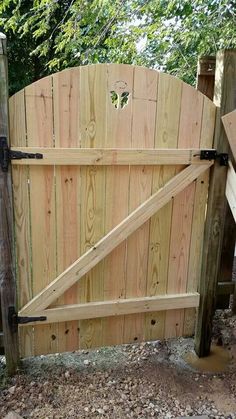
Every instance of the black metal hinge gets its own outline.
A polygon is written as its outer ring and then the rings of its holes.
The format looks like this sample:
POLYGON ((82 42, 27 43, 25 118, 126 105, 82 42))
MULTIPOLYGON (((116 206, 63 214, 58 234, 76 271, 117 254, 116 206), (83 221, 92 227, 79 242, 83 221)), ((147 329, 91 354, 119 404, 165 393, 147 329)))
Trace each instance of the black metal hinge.
POLYGON ((7 138, 2 136, 0 138, 0 162, 1 168, 3 172, 7 172, 8 170, 9 164, 11 160, 22 159, 42 159, 43 155, 39 153, 29 153, 18 151, 14 151, 12 150, 8 147, 7 138))
POLYGON ((13 332, 17 331, 18 325, 20 324, 24 324, 41 321, 46 321, 47 319, 48 318, 44 316, 36 317, 24 317, 18 316, 14 306, 10 306, 8 310, 8 322, 10 327, 13 332))
POLYGON ((226 153, 218 153, 217 150, 209 149, 211 150, 201 150, 200 155, 200 160, 218 160, 220 165, 223 166, 228 166, 228 154, 226 153))

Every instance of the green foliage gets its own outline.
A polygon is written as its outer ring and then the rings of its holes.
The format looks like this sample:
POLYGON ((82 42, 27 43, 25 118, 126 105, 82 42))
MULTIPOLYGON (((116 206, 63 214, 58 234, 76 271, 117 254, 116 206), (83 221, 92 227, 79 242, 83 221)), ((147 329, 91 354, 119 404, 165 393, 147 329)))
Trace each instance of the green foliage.
POLYGON ((7 34, 9 47, 10 75, 10 84, 12 92, 49 73, 57 71, 70 66, 101 62, 118 62, 138 64, 162 69, 179 77, 190 83, 195 83, 197 59, 199 55, 213 55, 221 48, 236 48, 236 13, 234 0, 102 0, 2 0, 0 7, 0 22, 1 30, 7 34))

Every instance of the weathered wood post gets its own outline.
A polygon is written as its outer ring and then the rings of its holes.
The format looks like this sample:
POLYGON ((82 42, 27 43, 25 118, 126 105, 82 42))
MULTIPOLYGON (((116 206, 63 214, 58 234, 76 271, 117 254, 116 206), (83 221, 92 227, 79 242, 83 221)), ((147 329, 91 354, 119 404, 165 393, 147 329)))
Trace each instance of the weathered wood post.
MULTIPOLYGON (((223 237, 221 258, 218 275, 218 282, 217 297, 216 308, 225 309, 229 307, 229 300, 231 291, 233 288, 234 282, 230 286, 229 282, 232 281, 232 272, 234 260, 234 253, 236 237, 236 226, 231 211, 227 202, 226 203, 226 209, 224 231, 223 237), (219 282, 221 286, 219 288, 219 282)), ((215 75, 216 57, 212 56, 204 56, 199 58, 197 72, 197 89, 207 96, 209 99, 213 100, 214 96, 215 80, 215 75)))
MULTIPOLYGON (((225 191, 227 168, 216 163, 211 170, 210 177, 209 194, 204 237, 203 254, 200 287, 200 303, 197 322, 195 338, 195 351, 199 357, 207 356, 210 352, 212 329, 212 323, 215 307, 218 276, 221 255, 226 204, 225 191)), ((229 149, 228 143, 222 122, 221 121, 221 116, 233 110, 236 106, 236 50, 225 50, 218 53, 216 59, 215 87, 214 92, 214 102, 218 108, 216 118, 216 124, 214 140, 214 147, 220 153, 228 153, 229 149)))
MULTIPOLYGON (((18 351, 18 339, 17 330, 13 330, 9 325, 8 317, 9 313, 9 307, 12 306, 16 307, 16 294, 15 277, 14 254, 13 218, 12 192, 11 173, 10 167, 5 173, 0 166, 0 285, 1 299, 2 319, 4 346, 8 374, 13 374, 16 370, 19 358, 18 351)), ((0 137, 6 137, 8 140, 8 78, 7 63, 6 36, 0 33, 0 137)))

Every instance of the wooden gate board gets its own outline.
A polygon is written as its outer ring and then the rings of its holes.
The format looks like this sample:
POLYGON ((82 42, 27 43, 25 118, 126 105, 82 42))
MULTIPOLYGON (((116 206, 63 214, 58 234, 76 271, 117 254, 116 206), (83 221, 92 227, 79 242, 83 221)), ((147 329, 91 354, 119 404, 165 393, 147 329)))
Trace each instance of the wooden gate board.
POLYGON ((194 334, 195 311, 200 299, 196 293, 200 275, 201 253, 208 186, 208 172, 211 162, 200 162, 199 149, 212 147, 215 118, 215 105, 196 90, 174 77, 145 68, 118 64, 100 64, 69 69, 45 78, 25 88, 10 99, 10 131, 12 148, 27 148, 30 152, 39 147, 44 155, 44 160, 13 161, 13 177, 18 274, 19 308, 26 307, 22 312, 33 314, 36 310, 34 301, 39 302, 38 311, 48 312, 48 322, 20 328, 20 355, 25 356, 168 337, 194 334), (72 286, 61 295, 57 293, 58 300, 44 298, 37 300, 32 299, 84 253, 88 261, 97 242, 129 215, 132 223, 133 211, 156 193, 153 201, 160 210, 147 219, 143 210, 145 221, 115 248, 88 272, 78 282, 76 275, 69 274, 72 286), (188 186, 177 195, 177 182, 188 186), (168 188, 174 193, 165 201, 168 188), (158 202, 167 202, 162 208, 158 202), (47 309, 49 299, 52 308, 47 309))

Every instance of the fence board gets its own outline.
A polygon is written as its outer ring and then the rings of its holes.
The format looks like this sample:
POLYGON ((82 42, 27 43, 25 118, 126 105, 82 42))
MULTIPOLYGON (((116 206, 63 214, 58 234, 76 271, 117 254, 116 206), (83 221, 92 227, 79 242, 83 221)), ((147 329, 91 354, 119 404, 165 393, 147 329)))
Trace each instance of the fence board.
MULTIPOLYGON (((187 292, 196 292, 198 289, 198 285, 200 281, 202 253, 204 230, 204 224, 208 191, 209 181, 209 171, 207 171, 196 180, 196 186, 194 202, 194 207, 192 225, 190 250, 188 272, 187 292)), ((208 98, 204 97, 200 139, 199 147, 202 149, 207 148, 211 148, 213 143, 213 137, 215 121, 215 106, 208 98)), ((185 309, 184 328, 183 334, 189 336, 194 334, 196 315, 196 309, 185 309)))
MULTIPOLYGON (((172 212, 172 200, 153 216, 151 220, 150 233, 148 271, 147 290, 147 295, 153 296, 167 293, 167 278, 169 254, 170 227, 172 212)), ((166 74, 159 73, 159 77, 156 118, 155 137, 155 148, 175 148, 177 145, 179 120, 179 114, 182 86, 180 80, 168 77, 166 74)), ((146 314, 146 339, 160 339, 164 337, 165 323, 165 312, 152 313, 146 314)), ((164 167, 154 167, 152 186, 152 193, 157 191, 167 183, 175 174, 175 167, 164 167)))
MULTIPOLYGON (((56 234, 57 256, 56 266, 58 275, 80 256, 80 203, 80 167, 76 166, 57 166, 55 170, 56 194, 56 234)), ((80 68, 75 68, 70 70, 66 70, 57 74, 53 75, 53 101, 54 125, 55 147, 80 147, 80 140, 78 136, 79 128, 79 124, 80 72, 80 68)), ((58 352, 72 351, 79 347, 78 320, 72 322, 60 323, 58 327, 58 334, 53 338, 58 340, 58 352)), ((64 304, 72 304, 78 302, 78 285, 77 283, 57 301, 57 305, 64 304)))
MULTIPOLYGON (((17 273, 18 303, 20 308, 26 304, 32 297, 32 282, 31 259, 30 217, 29 186, 28 182, 29 178, 28 170, 28 166, 14 166, 12 169, 14 206, 14 216, 16 245, 17 273)), ((9 101, 9 112, 10 140, 12 147, 27 144, 25 112, 25 93, 23 89, 18 94, 12 97, 9 101)), ((19 350, 21 356, 32 356, 34 353, 33 342, 34 344, 32 325, 19 330, 19 350)))
POLYGON ((186 188, 199 176, 213 164, 207 161, 204 166, 189 166, 182 171, 169 181, 159 190, 138 207, 108 233, 104 236, 62 273, 40 292, 21 309, 20 314, 27 314, 35 312, 35 310, 41 310, 47 307, 66 291, 77 281, 85 275, 124 241, 134 232, 140 227, 153 215, 173 198, 186 188))
MULTIPOLYGON (((106 65, 99 66, 88 66, 81 68, 80 91, 80 127, 81 146, 93 148, 100 147, 104 147, 106 135, 106 124, 105 119, 107 102, 106 97, 106 65)), ((87 166, 89 167, 81 167, 81 253, 85 252, 95 244, 104 234, 104 228, 105 176, 106 172, 104 167, 87 166)), ((103 261, 93 269, 84 277, 79 285, 79 303, 89 302, 103 300, 103 286, 104 288, 103 267, 104 263, 103 261)), ((102 322, 99 318, 95 320, 87 320, 81 321, 79 326, 80 334, 81 347, 88 348, 101 345, 102 341, 102 322)))
MULTIPOLYGON (((55 194, 54 167, 33 167, 29 166, 29 179, 31 230, 32 268, 32 285, 33 295, 35 295, 51 282, 56 273, 56 229, 55 206, 55 194)), ((53 111, 52 88, 52 79, 50 76, 25 88, 25 92, 27 139, 29 146, 53 146, 53 111)), ((34 327, 34 355, 53 352, 57 352, 57 340, 53 338, 58 335, 58 328, 56 324, 42 326, 38 325, 34 327)))
MULTIPOLYGON (((190 241, 193 210, 193 206, 195 191, 195 184, 192 184, 174 199, 171 230, 169 263, 167 292, 171 293, 186 292, 190 241)), ((182 92, 180 118, 178 141, 178 148, 185 147, 186 144, 198 147, 201 126, 202 108, 203 98, 201 94, 196 91, 192 92, 191 87, 183 83, 182 92)), ((176 336, 180 336, 183 334, 184 310, 178 310, 176 311, 168 312, 166 316, 166 328, 165 337, 176 336)))
MULTIPOLYGON (((134 72, 133 110, 131 147, 150 148, 154 148, 155 132, 155 124, 157 93, 157 83, 158 73, 154 71, 150 71, 146 69, 135 69, 134 72)), ((126 290, 125 294, 126 298, 133 297, 141 297, 146 295, 147 281, 148 248, 149 242, 150 220, 149 220, 127 239, 126 286, 126 290), (132 262, 136 259, 136 263, 132 262)), ((145 166, 130 167, 129 200, 129 212, 133 211, 139 205, 151 196, 152 188, 152 184, 153 168, 145 166)), ((143 341, 145 338, 145 314, 135 315, 125 316, 124 333, 124 342, 143 341)))
MULTIPOLYGON (((112 146, 113 147, 131 147, 133 103, 132 98, 132 93, 134 81, 134 71, 133 67, 124 65, 118 66, 112 65, 108 66, 107 75, 108 110, 107 121, 107 132, 106 147, 112 146), (121 98, 122 93, 126 91, 129 95, 127 104, 123 109, 121 105, 116 109, 109 96, 111 91, 115 91, 121 98)), ((129 193, 129 166, 121 167, 108 167, 106 181, 106 218, 105 231, 108 232, 120 222, 128 215, 129 193), (113 205, 109 208, 111 201, 113 205)), ((109 299, 124 298, 126 290, 126 264, 127 244, 124 240, 105 260, 104 291, 105 299, 109 299)), ((108 318, 103 320, 103 345, 116 344, 123 340, 124 332, 124 316, 114 318, 108 318)))

